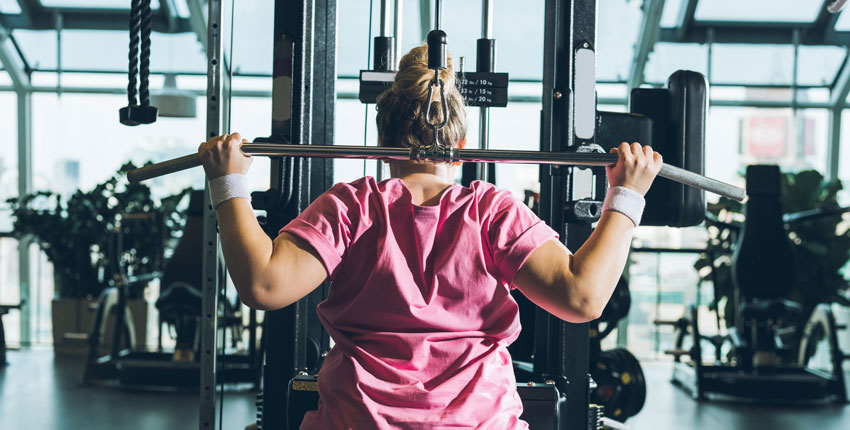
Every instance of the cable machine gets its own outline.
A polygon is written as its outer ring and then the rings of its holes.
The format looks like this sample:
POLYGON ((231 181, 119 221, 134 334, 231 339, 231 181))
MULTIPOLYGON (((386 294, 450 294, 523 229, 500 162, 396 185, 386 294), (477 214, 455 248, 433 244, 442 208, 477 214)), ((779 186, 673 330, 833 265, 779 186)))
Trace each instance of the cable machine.
MULTIPOLYGON (((435 145, 421 149, 332 147, 334 138, 336 0, 275 0, 272 123, 270 137, 244 146, 247 152, 272 157, 270 190, 252 195, 255 209, 267 212, 259 221, 271 238, 313 200, 332 185, 332 158, 379 158, 527 162, 540 164, 540 217, 556 230, 568 248, 577 249, 587 240, 598 217, 607 187, 604 166, 613 162, 605 148, 615 139, 649 143, 668 156, 667 177, 740 200, 744 190, 701 176, 707 88, 703 76, 690 72, 678 72, 671 77, 669 89, 636 90, 632 95, 632 113, 620 114, 596 111, 596 0, 545 0, 544 47, 540 151, 487 151, 487 107, 507 103, 507 74, 494 73, 495 44, 492 33, 492 1, 483 1, 482 39, 478 41, 477 81, 466 74, 464 92, 486 89, 479 104, 467 96, 467 104, 481 106, 481 149, 456 151, 435 145)), ((588 401, 593 382, 589 375, 589 324, 569 324, 537 308, 535 317, 533 365, 518 390, 526 408, 523 417, 536 429, 582 430, 598 427, 598 414, 588 401)), ((329 339, 313 309, 328 295, 327 283, 288 308, 266 313, 264 332, 266 357, 263 377, 264 391, 258 397, 258 426, 265 429, 286 429, 301 422, 297 414, 316 399, 314 375, 329 347, 329 339)), ((210 206, 207 189, 204 216, 203 313, 201 323, 201 392, 199 429, 215 429, 216 370, 218 292, 224 275, 220 258, 215 214, 210 206)), ((208 0, 208 48, 207 137, 213 137, 229 130, 229 74, 223 73, 222 0, 208 0)), ((656 196, 647 195, 647 215, 650 225, 687 226, 705 213, 704 192, 661 179, 653 187, 656 196)), ((376 38, 375 70, 361 72, 361 95, 377 96, 388 83, 398 48, 386 34, 386 5, 383 1, 381 37, 376 38)), ((136 180, 199 165, 197 157, 187 156, 133 172, 136 180)), ((445 34, 436 30, 429 35, 429 56, 445 53, 445 34)), ((440 28, 440 1, 435 7, 436 29, 440 28)), ((488 168, 474 174, 486 178, 488 168)))

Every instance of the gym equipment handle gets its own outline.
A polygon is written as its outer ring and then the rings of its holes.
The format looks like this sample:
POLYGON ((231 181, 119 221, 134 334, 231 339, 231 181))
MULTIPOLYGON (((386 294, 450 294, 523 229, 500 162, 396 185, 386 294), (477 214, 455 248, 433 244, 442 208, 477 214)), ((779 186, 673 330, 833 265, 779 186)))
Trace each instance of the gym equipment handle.
MULTIPOLYGON (((422 148, 401 148, 354 146, 292 145, 288 144, 247 143, 240 147, 246 154, 275 157, 291 156, 298 157, 365 159, 420 160, 451 162, 496 162, 526 164, 566 165, 581 166, 602 166, 614 164, 618 155, 606 153, 577 153, 555 152, 440 148, 436 149, 422 148)), ((674 166, 664 164, 659 172, 660 176, 725 197, 742 202, 746 194, 744 189, 674 166)), ((198 153, 185 156, 135 169, 127 173, 129 182, 138 182, 202 165, 198 153)))

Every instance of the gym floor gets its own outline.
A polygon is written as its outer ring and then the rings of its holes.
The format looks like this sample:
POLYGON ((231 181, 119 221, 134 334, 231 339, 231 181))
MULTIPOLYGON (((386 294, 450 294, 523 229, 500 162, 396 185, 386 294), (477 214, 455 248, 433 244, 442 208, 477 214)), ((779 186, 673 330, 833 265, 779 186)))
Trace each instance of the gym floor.
MULTIPOLYGON (((55 357, 50 349, 9 352, 9 366, 0 369, 0 430, 40 430, 192 429, 197 427, 197 395, 192 393, 155 393, 123 390, 106 387, 79 387, 82 358, 55 357)), ((846 430, 850 417, 850 405, 808 406, 775 406, 753 405, 730 402, 695 402, 682 391, 668 383, 671 369, 669 363, 645 363, 644 368, 649 388, 647 402, 641 414, 629 420, 628 424, 635 430, 698 429, 735 429, 758 430, 791 429, 846 430)), ((249 391, 227 391, 225 398, 223 417, 223 429, 240 430, 255 419, 254 393, 249 391)))

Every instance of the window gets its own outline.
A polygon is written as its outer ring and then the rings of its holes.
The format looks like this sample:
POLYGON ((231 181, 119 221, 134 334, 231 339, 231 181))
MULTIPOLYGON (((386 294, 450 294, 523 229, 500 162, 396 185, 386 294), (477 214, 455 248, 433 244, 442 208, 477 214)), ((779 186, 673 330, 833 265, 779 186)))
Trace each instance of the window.
POLYGON ((789 0, 750 0, 746 1, 730 0, 707 0, 698 2, 695 14, 695 19, 701 21, 710 21, 775 22, 791 22, 810 23, 814 21, 824 4, 821 0, 811 1, 789 0))
POLYGON ((691 70, 707 75, 707 45, 691 44, 667 43, 658 42, 655 46, 653 51, 650 55, 647 62, 644 73, 644 78, 647 83, 659 84, 666 86, 669 77, 675 72, 679 70, 691 70))
POLYGON ((743 186, 742 172, 746 165, 760 163, 778 164, 787 170, 800 170, 812 168, 824 172, 826 167, 828 140, 828 111, 821 109, 808 109, 798 110, 796 117, 791 109, 769 109, 734 107, 715 107, 710 108, 706 130, 706 174, 711 177, 743 186))
POLYGON ((0 232, 7 232, 11 230, 6 203, 7 199, 18 195, 17 144, 17 95, 12 92, 0 92, 0 232))
MULTIPOLYGON (((596 52, 597 58, 597 80, 609 82, 614 81, 625 82, 629 76, 631 63, 634 55, 634 44, 636 43, 642 18, 641 2, 624 0, 607 0, 598 3, 596 52)), ((533 30, 533 34, 542 33, 542 27, 533 30)), ((541 51, 542 45, 533 45, 536 51, 541 51)), ((539 68, 543 65, 541 60, 534 66, 539 68)))
MULTIPOLYGON (((14 92, 0 92, 0 149, 0 304, 17 303, 20 299, 20 288, 18 262, 18 243, 15 239, 2 236, 12 230, 11 220, 6 200, 18 195, 17 146, 17 98, 14 92)), ((11 345, 20 344, 20 314, 16 312, 11 312, 3 317, 6 328, 7 343, 11 345)))
MULTIPOLYGON (((115 9, 129 9, 129 5, 126 1, 120 0, 40 0, 41 4, 46 7, 77 8, 92 8, 115 9)), ((151 0, 152 9, 159 9, 159 0, 151 0)))

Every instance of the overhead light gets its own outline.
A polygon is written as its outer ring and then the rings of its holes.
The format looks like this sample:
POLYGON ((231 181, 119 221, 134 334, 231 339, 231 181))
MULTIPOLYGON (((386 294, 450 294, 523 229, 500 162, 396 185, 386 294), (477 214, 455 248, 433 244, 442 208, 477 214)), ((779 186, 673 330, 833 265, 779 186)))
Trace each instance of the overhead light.
POLYGON ((193 118, 197 116, 196 111, 196 102, 197 98, 195 94, 191 92, 178 89, 177 87, 175 74, 166 74, 163 89, 151 91, 151 105, 158 107, 158 116, 164 117, 193 118))

